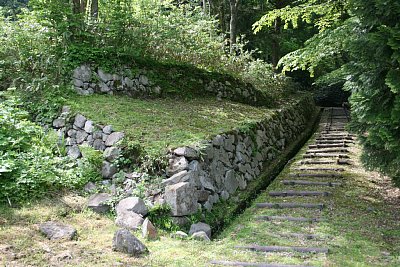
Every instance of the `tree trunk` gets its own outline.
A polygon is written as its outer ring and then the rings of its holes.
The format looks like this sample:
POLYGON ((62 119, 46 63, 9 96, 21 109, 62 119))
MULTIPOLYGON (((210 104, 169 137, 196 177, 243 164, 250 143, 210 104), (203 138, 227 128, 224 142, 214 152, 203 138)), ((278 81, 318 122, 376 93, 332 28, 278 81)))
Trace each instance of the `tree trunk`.
POLYGON ((91 5, 91 14, 92 18, 97 19, 98 17, 98 0, 92 0, 91 5))
POLYGON ((230 11, 231 15, 230 22, 230 53, 233 54, 235 49, 237 33, 237 24, 238 8, 240 1, 241 0, 230 0, 230 11))
POLYGON ((80 12, 83 14, 85 14, 86 10, 87 0, 81 0, 80 3, 80 12))
POLYGON ((272 64, 276 69, 276 67, 280 59, 280 41, 279 39, 281 27, 281 22, 280 18, 277 18, 275 21, 274 29, 274 33, 272 37, 272 48, 271 52, 272 64))
POLYGON ((207 0, 202 0, 202 2, 203 14, 206 15, 207 13, 207 0))
POLYGON ((73 0, 73 11, 75 14, 79 14, 81 9, 81 1, 79 0, 73 0))

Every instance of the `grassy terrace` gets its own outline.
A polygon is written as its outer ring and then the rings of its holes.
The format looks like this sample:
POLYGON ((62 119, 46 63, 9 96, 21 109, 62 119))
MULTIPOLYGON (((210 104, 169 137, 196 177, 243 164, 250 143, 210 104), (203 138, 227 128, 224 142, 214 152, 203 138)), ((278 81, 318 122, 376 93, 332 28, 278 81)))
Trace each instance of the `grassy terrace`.
POLYGON ((148 154, 157 154, 169 147, 174 147, 182 145, 192 144, 205 139, 213 135, 238 127, 242 127, 249 123, 262 119, 271 111, 268 108, 258 107, 227 101, 218 101, 214 98, 194 98, 185 100, 175 99, 147 99, 145 100, 129 98, 120 96, 93 95, 88 97, 76 96, 68 101, 74 111, 79 112, 98 123, 105 124, 112 124, 115 130, 124 131, 130 140, 137 141, 144 147, 148 154))

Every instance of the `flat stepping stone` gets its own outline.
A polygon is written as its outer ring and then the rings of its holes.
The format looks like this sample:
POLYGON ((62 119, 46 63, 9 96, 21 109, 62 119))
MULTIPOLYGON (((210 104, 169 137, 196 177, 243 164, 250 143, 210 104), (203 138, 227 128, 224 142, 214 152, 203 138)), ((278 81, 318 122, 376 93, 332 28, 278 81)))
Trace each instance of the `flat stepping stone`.
POLYGON ((272 216, 262 215, 256 217, 256 220, 267 221, 286 221, 303 222, 307 222, 311 223, 323 221, 323 219, 319 218, 311 218, 301 217, 283 216, 272 216))
POLYGON ((321 153, 349 153, 350 151, 346 149, 313 149, 315 150, 310 150, 306 151, 306 154, 321 153))
POLYGON ((278 209, 291 208, 314 208, 322 210, 325 206, 324 204, 320 203, 316 204, 306 203, 256 203, 256 207, 259 208, 274 208, 278 209))
POLYGON ((269 196, 277 197, 296 196, 327 196, 331 195, 331 192, 321 191, 299 191, 289 190, 287 191, 273 191, 269 192, 269 196))
POLYGON ((290 175, 289 173, 289 177, 320 177, 337 178, 342 178, 344 177, 340 174, 330 173, 299 173, 295 174, 291 173, 290 175))
POLYGON ((313 266, 303 265, 292 265, 280 264, 260 263, 239 262, 237 261, 222 261, 214 260, 209 263, 212 265, 232 266, 241 266, 248 267, 246 266, 261 267, 311 267, 313 266))
POLYGON ((316 153, 312 154, 309 154, 303 155, 303 158, 349 158, 349 156, 348 155, 340 154, 336 154, 320 153, 316 153))
POLYGON ((328 248, 307 247, 286 246, 265 246, 253 245, 250 245, 246 246, 236 246, 236 248, 245 249, 256 251, 269 252, 290 252, 309 253, 325 253, 325 254, 329 252, 328 248))
POLYGON ((293 170, 300 171, 328 171, 339 172, 343 172, 346 170, 343 168, 296 168, 293 170))
POLYGON ((300 180, 283 180, 282 183, 286 185, 305 185, 322 186, 327 186, 332 187, 337 186, 341 186, 341 183, 333 182, 319 182, 300 180))

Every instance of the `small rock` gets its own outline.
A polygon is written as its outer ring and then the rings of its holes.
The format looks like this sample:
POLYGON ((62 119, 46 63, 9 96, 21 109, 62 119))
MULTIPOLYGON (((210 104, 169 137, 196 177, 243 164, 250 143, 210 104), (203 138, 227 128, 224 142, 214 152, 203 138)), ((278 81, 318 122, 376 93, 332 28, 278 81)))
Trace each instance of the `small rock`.
POLYGON ((124 135, 122 132, 114 132, 110 134, 107 138, 105 142, 105 145, 108 146, 112 146, 116 144, 116 143, 122 139, 123 139, 124 135))
POLYGON ((133 212, 125 211, 126 212, 118 213, 117 217, 115 221, 115 224, 120 227, 126 228, 132 230, 136 230, 142 225, 144 221, 143 217, 139 214, 133 212))
POLYGON ((49 239, 51 240, 58 239, 63 239, 72 240, 75 236, 77 232, 75 228, 69 225, 51 221, 43 223, 39 226, 40 231, 49 239))
POLYGON ((147 77, 144 75, 140 75, 139 78, 139 82, 140 84, 145 86, 149 85, 149 81, 147 77))
POLYGON ((115 251, 126 253, 135 256, 139 256, 143 254, 148 253, 148 250, 146 246, 142 243, 129 231, 125 229, 121 229, 116 231, 114 235, 113 241, 112 248, 115 251))
POLYGON ((84 128, 85 131, 90 134, 91 133, 93 133, 94 128, 93 121, 89 120, 88 119, 85 123, 84 128))
POLYGON ((68 147, 67 150, 67 154, 70 158, 75 159, 77 159, 81 157, 81 153, 79 147, 75 145, 74 146, 68 147))
POLYGON ((210 192, 206 190, 197 190, 198 200, 200 202, 205 202, 207 201, 210 194, 210 192))
POLYGON ((101 140, 103 139, 97 139, 93 141, 92 147, 96 150, 103 151, 107 148, 106 147, 103 141, 101 140))
POLYGON ((88 136, 88 134, 84 131, 78 131, 76 134, 76 141, 78 144, 82 144, 86 139, 88 136))
POLYGON ((109 135, 110 134, 113 132, 112 126, 110 125, 106 125, 108 126, 104 126, 103 131, 104 133, 109 135))
POLYGON ((165 186, 166 186, 182 182, 184 182, 188 181, 189 177, 187 174, 188 174, 188 171, 184 170, 180 172, 175 174, 171 177, 162 181, 162 185, 165 186))
POLYGON ((121 152, 119 148, 117 147, 107 147, 104 151, 103 156, 107 161, 112 162, 117 159, 120 155, 121 152))
POLYGON ((75 117, 74 125, 78 127, 79 128, 83 129, 85 125, 87 119, 82 115, 81 114, 77 114, 75 117))
POLYGON ((84 187, 84 191, 87 192, 92 192, 97 190, 97 186, 92 182, 88 182, 84 187))
POLYGON ((142 225, 142 237, 150 240, 154 240, 158 238, 158 235, 157 230, 148 218, 146 218, 142 225))
POLYGON ((189 163, 185 157, 181 156, 182 157, 176 157, 170 160, 169 162, 169 166, 166 171, 167 176, 172 176, 177 173, 187 169, 189 164, 189 163))
POLYGON ((110 206, 105 202, 109 202, 107 201, 111 200, 111 196, 109 194, 105 193, 98 193, 91 196, 88 201, 88 208, 92 210, 97 213, 104 213, 109 211, 110 210, 110 206))
POLYGON ((201 231, 199 232, 197 232, 192 235, 191 238, 196 240, 209 242, 211 241, 210 239, 205 232, 201 231))
POLYGON ((120 214, 128 212, 132 212, 146 216, 148 212, 148 210, 143 200, 137 197, 128 197, 126 198, 121 200, 116 207, 116 210, 117 214, 120 214))
POLYGON ((108 82, 108 81, 112 80, 112 75, 110 74, 108 74, 101 69, 98 70, 98 75, 100 79, 104 82, 108 82))
POLYGON ((113 164, 107 161, 103 161, 102 170, 102 177, 108 179, 112 178, 113 175, 118 171, 116 166, 113 164))
POLYGON ((224 192, 223 190, 220 194, 222 200, 226 200, 229 199, 229 195, 230 196, 228 192, 224 190, 224 192))
POLYGON ((177 232, 171 234, 171 237, 179 239, 184 239, 188 238, 188 236, 185 232, 181 231, 177 231, 177 232))
POLYGON ((51 256, 50 262, 52 262, 54 266, 55 265, 59 265, 60 263, 61 262, 69 260, 71 260, 73 257, 70 251, 64 251, 52 257, 51 256))
POLYGON ((53 127, 57 128, 61 128, 65 126, 66 122, 65 119, 63 119, 57 118, 59 119, 55 119, 53 122, 53 127))
POLYGON ((208 224, 200 222, 199 223, 193 224, 192 224, 190 228, 189 235, 191 235, 198 232, 205 232, 210 239, 211 237, 211 228, 208 224))
POLYGON ((196 159, 199 157, 199 152, 193 148, 185 146, 186 147, 181 147, 174 150, 173 153, 178 156, 183 156, 191 160, 196 159))

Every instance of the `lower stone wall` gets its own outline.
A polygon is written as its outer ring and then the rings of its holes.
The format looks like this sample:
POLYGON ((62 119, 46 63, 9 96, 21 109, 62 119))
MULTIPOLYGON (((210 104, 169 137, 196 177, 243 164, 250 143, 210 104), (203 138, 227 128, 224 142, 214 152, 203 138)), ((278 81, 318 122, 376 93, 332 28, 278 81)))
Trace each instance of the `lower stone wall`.
POLYGON ((258 178, 263 171, 305 131, 310 120, 315 120, 316 107, 311 96, 306 96, 285 109, 275 111, 272 115, 246 129, 239 129, 216 136, 204 144, 201 148, 183 147, 173 150, 169 155, 169 166, 166 170, 167 179, 162 182, 165 187, 165 200, 172 208, 173 216, 182 217, 196 213, 200 209, 204 211, 211 211, 216 203, 233 201, 240 202, 237 198, 239 192, 246 191, 249 185, 258 178))

